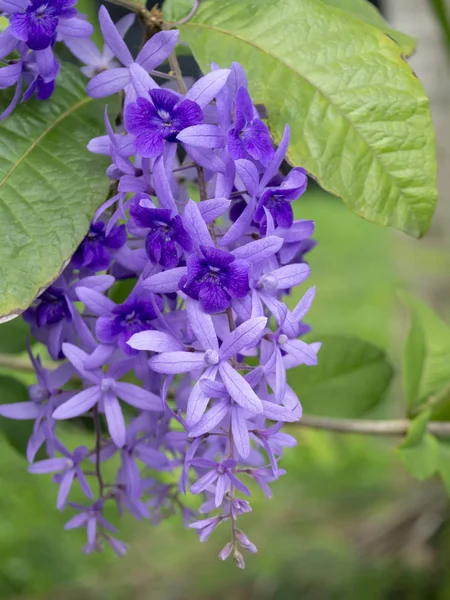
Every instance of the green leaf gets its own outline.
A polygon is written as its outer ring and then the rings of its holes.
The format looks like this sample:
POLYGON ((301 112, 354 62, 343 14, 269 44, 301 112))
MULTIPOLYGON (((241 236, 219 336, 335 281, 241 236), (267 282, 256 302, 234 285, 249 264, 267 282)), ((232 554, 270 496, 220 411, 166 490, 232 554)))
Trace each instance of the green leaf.
POLYGON ((26 342, 30 335, 30 329, 23 319, 17 318, 5 323, 0 324, 0 353, 11 354, 22 352, 26 350, 26 342))
POLYGON ((77 10, 81 13, 86 15, 89 22, 94 28, 94 32, 91 38, 97 45, 100 49, 104 43, 99 24, 98 17, 98 3, 94 0, 77 0, 77 10))
POLYGON ((180 27, 183 39, 188 42, 196 59, 205 71, 214 60, 224 67, 237 60, 247 70, 251 94, 255 102, 264 104, 268 111, 268 122, 276 141, 280 140, 286 122, 291 126, 291 143, 288 155, 291 161, 306 168, 319 182, 323 188, 342 198, 352 211, 368 220, 395 227, 419 238, 428 230, 434 210, 437 196, 435 142, 428 101, 422 86, 402 56, 399 46, 381 31, 317 0, 205 0, 192 20, 180 27))
POLYGON ((322 347, 319 353, 319 364, 314 367, 300 366, 288 372, 288 381, 301 400, 305 413, 334 417, 358 417, 378 404, 382 399, 393 376, 393 370, 384 352, 370 343, 351 337, 328 336, 322 338, 322 347))
POLYGON ((425 335, 420 318, 416 313, 412 313, 411 324, 405 345, 403 359, 403 381, 409 408, 413 408, 420 403, 420 391, 427 351, 425 335))
POLYGON ((163 12, 164 20, 168 22, 175 21, 181 19, 187 15, 192 8, 194 4, 194 0, 165 0, 163 6, 163 12))
MULTIPOLYGON (((8 419, 0 417, 0 429, 12 447, 16 449, 20 454, 25 455, 28 442, 33 430, 33 421, 23 421, 8 419)), ((19 402, 25 402, 29 401, 29 397, 27 388, 23 383, 12 377, 0 375, 0 404, 7 404, 19 402)))
MULTIPOLYGON (((441 396, 439 404, 443 404, 447 398, 450 399, 450 389, 445 392, 450 383, 450 327, 427 305, 419 299, 403 292, 399 295, 412 313, 412 327, 409 334, 405 350, 404 365, 405 372, 404 377, 405 387, 408 397, 408 403, 411 408, 422 404, 432 396, 439 394, 441 396)), ((435 413, 432 418, 437 418, 435 413)))
POLYGON ((430 410, 423 412, 411 422, 410 428, 404 440, 397 450, 398 455, 411 475, 415 478, 421 480, 426 479, 434 474, 438 468, 439 456, 439 445, 437 439, 432 435, 427 432, 427 427, 430 416, 430 410))
MULTIPOLYGON (((12 115, 0 124, 0 239, 0 316, 17 314, 27 308, 36 296, 56 278, 85 235, 95 210, 105 198, 110 184, 104 172, 109 160, 105 157, 90 153, 86 148, 88 141, 103 132, 103 101, 95 101, 85 95, 86 80, 75 66, 64 65, 58 78, 57 89, 50 102, 32 101, 19 105, 12 115)), ((3 93, 0 97, 0 113, 11 97, 3 93)), ((116 103, 114 99, 108 99, 110 114, 114 114, 116 103)))
POLYGON ((398 43, 404 55, 408 56, 412 54, 416 48, 417 42, 415 38, 391 28, 376 7, 367 0, 321 0, 321 2, 330 6, 341 9, 353 17, 360 19, 373 26, 379 29, 392 38, 398 43))

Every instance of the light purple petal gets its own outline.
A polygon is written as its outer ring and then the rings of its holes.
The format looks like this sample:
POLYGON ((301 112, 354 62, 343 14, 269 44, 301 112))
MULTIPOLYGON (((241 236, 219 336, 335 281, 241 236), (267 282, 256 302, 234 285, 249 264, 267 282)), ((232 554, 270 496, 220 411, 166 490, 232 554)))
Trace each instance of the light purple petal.
POLYGON ((313 235, 315 226, 314 221, 310 220, 299 220, 294 222, 291 228, 287 229, 279 227, 277 230, 277 235, 279 235, 288 243, 294 243, 308 238, 313 235))
POLYGON ((288 310, 286 305, 275 298, 268 293, 260 292, 260 297, 271 313, 275 318, 279 326, 281 326, 285 320, 288 310))
POLYGON ((188 127, 182 130, 177 136, 177 138, 180 142, 188 144, 191 146, 196 147, 212 149, 223 148, 225 140, 222 130, 217 125, 203 124, 188 127))
POLYGON ((90 311, 98 316, 110 315, 116 306, 116 305, 112 300, 100 293, 94 290, 84 287, 76 287, 76 293, 78 298, 86 307, 90 311))
POLYGON ((202 217, 197 205, 193 200, 189 200, 184 210, 183 219, 184 225, 189 234, 196 249, 198 252, 200 250, 200 246, 204 246, 209 247, 214 245, 206 224, 202 217))
POLYGON ((211 223, 216 219, 225 213, 229 208, 231 204, 231 200, 224 198, 214 198, 216 199, 205 200, 199 203, 198 206, 201 215, 206 224, 211 223))
POLYGON ((191 486, 190 490, 192 494, 196 494, 200 493, 206 489, 217 479, 218 475, 216 470, 211 470, 204 475, 196 482, 191 486))
POLYGON ((57 32, 62 35, 66 36, 83 38, 87 38, 94 33, 94 29, 92 25, 87 21, 83 19, 77 17, 73 17, 69 19, 60 19, 57 28, 57 32))
POLYGON ((203 312, 199 302, 189 298, 186 302, 186 311, 189 324, 203 350, 213 349, 214 350, 219 350, 218 342, 212 319, 210 315, 203 312))
POLYGON ((143 281, 142 286, 145 289, 157 293, 172 293, 178 291, 180 278, 185 275, 187 271, 186 267, 178 267, 164 272, 158 273, 155 275, 149 277, 143 281))
POLYGON ((191 437, 197 437, 214 430, 226 416, 230 409, 230 404, 228 400, 221 400, 206 413, 200 419, 194 426, 189 429, 188 435, 191 437))
POLYGON ((200 105, 202 108, 209 104, 214 99, 218 92, 222 89, 226 82, 230 73, 230 69, 219 69, 209 73, 200 79, 190 88, 185 96, 185 98, 193 101, 200 105))
POLYGON ((158 88, 158 86, 154 80, 150 76, 139 64, 132 63, 129 68, 130 79, 138 97, 149 98, 149 90, 152 89, 158 88))
POLYGON ((76 472, 72 469, 63 475, 60 485, 57 498, 57 508, 61 511, 65 507, 67 500, 73 481, 76 472))
POLYGON ((108 427, 108 430, 113 441, 118 448, 122 448, 125 444, 126 440, 126 427, 124 417, 118 399, 113 394, 109 393, 105 395, 104 402, 104 407, 105 415, 108 427))
POLYGON ((223 237, 219 239, 219 246, 226 246, 235 241, 244 234, 248 232, 254 216, 255 210, 255 204, 253 200, 251 200, 237 220, 230 227, 223 237))
POLYGON ((77 57, 82 62, 87 65, 96 65, 102 61, 102 56, 99 49, 93 41, 89 39, 71 38, 65 39, 65 44, 69 49, 73 55, 77 57))
POLYGON ((281 345, 281 348, 289 354, 283 357, 283 361, 286 368, 292 368, 304 364, 311 366, 317 365, 317 353, 314 347, 300 340, 288 340, 286 343, 281 345))
POLYGON ((200 383, 201 379, 193 386, 188 398, 186 416, 186 423, 189 428, 194 426, 203 416, 208 405, 209 397, 203 390, 200 383))
POLYGON ((99 12, 99 20, 101 29, 105 42, 115 56, 126 66, 132 65, 133 60, 132 56, 128 48, 121 35, 116 28, 107 10, 104 6, 101 6, 99 12))
POLYGON ((88 516, 86 512, 82 512, 82 513, 76 515, 65 524, 64 527, 65 530, 70 530, 72 529, 81 527, 85 525, 88 519, 88 516))
POLYGON ((205 376, 200 379, 200 385, 203 390, 209 397, 214 398, 228 398, 229 395, 223 383, 216 381, 205 376))
POLYGON ((156 195, 162 208, 170 209, 173 213, 177 214, 178 212, 175 201, 173 197, 170 185, 165 168, 164 160, 164 156, 160 155, 155 161, 153 168, 153 183, 156 195))
POLYGON ((67 458, 49 458, 51 459, 42 460, 35 463, 29 466, 28 471, 34 474, 46 474, 53 473, 65 470, 67 465, 67 458))
POLYGON ((78 393, 69 400, 57 408, 53 413, 52 418, 57 420, 68 419, 79 416, 89 411, 101 398, 101 393, 98 386, 94 386, 78 393))
POLYGON ((287 381, 286 380, 286 368, 283 362, 283 358, 280 350, 277 346, 275 349, 276 358, 275 367, 275 396, 278 401, 281 402, 283 401, 286 390, 287 381))
POLYGON ((300 417, 292 410, 283 406, 270 402, 262 400, 263 412, 264 417, 275 421, 292 422, 298 421, 300 417))
POLYGON ((0 33, 0 58, 3 58, 7 56, 12 52, 13 52, 16 47, 18 42, 16 38, 12 33, 10 27, 8 27, 0 33))
POLYGON ((86 358, 85 363, 85 368, 89 370, 90 369, 97 369, 108 363, 116 348, 115 344, 99 344, 91 354, 86 358))
POLYGON ((225 171, 225 166, 221 158, 214 154, 211 150, 192 146, 188 144, 184 144, 184 148, 192 159, 196 163, 201 166, 205 169, 215 172, 221 173, 225 171))
POLYGON ((184 349, 184 345, 172 336, 162 331, 143 331, 133 335, 127 342, 132 348, 139 350, 158 352, 167 352, 184 349))
POLYGON ((287 151, 289 145, 290 135, 290 129, 288 125, 285 125, 285 127, 282 139, 275 153, 274 159, 272 161, 268 166, 261 179, 260 185, 260 189, 265 188, 273 177, 276 176, 283 161, 287 151))
POLYGON ((153 393, 133 384, 124 382, 117 382, 115 386, 115 391, 118 397, 127 403, 142 410, 155 411, 162 411, 162 403, 160 397, 153 393))
POLYGON ((310 266, 304 263, 287 265, 275 270, 270 274, 277 278, 277 289, 282 290, 297 286, 298 285, 307 279, 310 273, 310 266))
POLYGON ((250 440, 246 421, 242 413, 242 409, 238 406, 234 405, 232 408, 231 419, 233 440, 236 448, 240 456, 245 459, 250 453, 250 440))
POLYGON ((204 358, 204 353, 175 351, 176 352, 165 352, 152 357, 149 361, 149 365, 151 369, 159 373, 168 374, 178 374, 192 371, 206 366, 204 358))
POLYGON ((219 369, 222 380, 230 395, 239 405, 253 413, 262 413, 262 405, 260 400, 245 379, 226 362, 221 362, 219 368, 219 369))
POLYGON ((255 264, 276 254, 283 244, 283 239, 276 236, 270 236, 254 241, 250 242, 232 251, 235 257, 239 259, 244 259, 255 264))
POLYGON ((113 68, 98 74, 88 82, 86 89, 88 95, 93 98, 103 98, 114 94, 124 89, 130 82, 129 70, 125 68, 113 68))
POLYGON ((139 64, 147 71, 152 71, 167 59, 177 44, 179 32, 175 29, 170 31, 166 31, 158 32, 147 41, 138 55, 136 61, 139 64))
POLYGON ((88 381, 95 384, 99 383, 100 377, 100 373, 96 371, 90 371, 86 370, 85 365, 85 361, 89 355, 80 348, 72 344, 68 343, 64 343, 62 346, 62 350, 65 356, 80 374, 88 381))
POLYGON ((299 321, 303 319, 303 318, 309 310, 312 304, 313 298, 314 300, 316 288, 314 286, 307 291, 302 298, 298 303, 292 312, 293 316, 299 321))
POLYGON ((37 418, 39 414, 41 409, 36 403, 32 402, 17 402, 19 403, 6 404, 0 405, 0 416, 7 418, 18 420, 31 420, 37 418))
POLYGON ((21 76, 23 67, 21 63, 17 62, 5 67, 0 68, 0 89, 4 89, 12 86, 17 83, 21 76))
POLYGON ((222 360, 227 360, 238 353, 245 348, 254 347, 258 342, 264 331, 267 324, 267 317, 258 317, 256 318, 250 319, 239 326, 228 335, 224 340, 220 348, 220 355, 222 360))
POLYGON ((0 12, 11 13, 19 12, 26 9, 28 4, 28 0, 0 0, 0 12))
POLYGON ((250 161, 246 159, 239 159, 235 161, 236 167, 237 172, 241 179, 246 189, 251 196, 255 195, 258 189, 259 181, 259 174, 257 169, 255 165, 250 161))
POLYGON ((216 508, 222 505, 224 497, 226 491, 229 486, 227 477, 224 475, 219 475, 217 479, 216 485, 215 496, 215 504, 216 508))
POLYGON ((97 275, 85 277, 75 284, 75 288, 80 287, 86 287, 92 290, 99 292, 103 292, 107 290, 112 286, 115 281, 114 277, 110 275, 97 275))

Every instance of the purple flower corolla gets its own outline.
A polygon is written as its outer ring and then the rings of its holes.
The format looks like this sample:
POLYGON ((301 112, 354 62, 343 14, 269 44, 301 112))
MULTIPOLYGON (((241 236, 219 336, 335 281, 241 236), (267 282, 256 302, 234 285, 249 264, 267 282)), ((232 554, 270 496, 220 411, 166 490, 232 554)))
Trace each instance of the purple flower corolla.
POLYGON ((57 420, 74 418, 82 415, 98 404, 104 411, 110 435, 117 447, 122 448, 126 441, 126 427, 124 418, 118 398, 140 410, 161 411, 161 402, 159 397, 155 394, 130 383, 115 381, 115 366, 111 367, 105 375, 100 369, 86 370, 84 364, 89 355, 75 346, 65 343, 62 351, 84 380, 92 384, 87 388, 76 394, 69 400, 57 408, 53 414, 53 418, 57 420))
POLYGON ((92 493, 81 467, 81 464, 88 454, 88 449, 84 446, 78 446, 71 454, 60 442, 56 442, 56 450, 61 453, 63 457, 57 457, 38 461, 30 466, 29 473, 40 474, 58 473, 54 477, 54 481, 60 485, 57 501, 57 508, 62 511, 66 504, 69 493, 75 478, 79 481, 82 491, 89 499, 93 499, 92 493))
POLYGON ((187 252, 192 251, 192 243, 189 235, 184 227, 181 217, 178 215, 172 216, 171 209, 164 209, 150 208, 145 205, 141 199, 136 198, 130 207, 130 216, 138 226, 150 230, 146 237, 146 241, 145 245, 147 254, 152 263, 159 264, 165 269, 169 269, 177 266, 179 261, 179 254, 178 247, 187 252))
POLYGON ((112 258, 112 251, 117 250, 125 245, 127 238, 125 225, 113 226, 110 232, 106 234, 106 228, 105 223, 98 221, 96 223, 92 223, 88 233, 72 257, 72 264, 76 269, 85 268, 95 272, 106 270, 110 265, 112 258))
POLYGON ((275 225, 287 228, 291 227, 293 223, 293 211, 291 203, 305 192, 307 185, 307 178, 306 171, 301 168, 294 168, 290 172, 279 186, 271 187, 266 188, 261 195, 255 212, 254 219, 257 223, 265 224, 265 216, 264 207, 269 210, 273 218, 275 225))
POLYGON ((234 126, 228 133, 228 150, 233 160, 242 159, 247 158, 249 154, 253 159, 260 161, 263 165, 267 165, 273 158, 275 154, 267 127, 257 114, 255 110, 248 92, 245 87, 240 87, 237 93, 235 102, 236 106, 236 116, 234 126))
POLYGON ((10 33, 19 40, 25 42, 30 49, 38 51, 46 49, 54 43, 57 34, 68 35, 75 37, 89 37, 93 32, 93 27, 86 21, 78 17, 78 13, 74 6, 77 0, 0 0, 0 10, 10 14, 10 33))
POLYGON ((118 552, 118 548, 124 549, 122 543, 103 532, 103 528, 115 534, 118 530, 103 517, 104 501, 100 498, 89 507, 75 503, 70 503, 70 506, 80 512, 71 519, 65 524, 64 529, 69 530, 86 526, 88 542, 83 551, 88 554, 98 549, 98 539, 100 536, 104 538, 118 554, 123 554, 123 552, 118 552))
MULTIPOLYGON (((154 302, 149 298, 140 297, 137 292, 131 294, 123 304, 115 304, 112 300, 92 289, 79 287, 77 291, 78 297, 92 313, 99 316, 95 329, 97 337, 101 344, 111 345, 116 343, 123 352, 130 355, 137 354, 127 343, 131 336, 138 332, 153 329, 153 322, 157 316, 156 308, 162 309, 162 301, 155 296, 154 302)), ((95 365, 91 362, 90 366, 101 366, 95 365)))
MULTIPOLYGON (((75 38, 65 37, 64 42, 74 56, 78 58, 85 65, 80 69, 83 74, 90 78, 102 72, 116 67, 120 67, 120 64, 114 57, 113 51, 105 44, 101 52, 96 44, 91 40, 82 40, 75 38)), ((135 20, 135 13, 130 13, 118 20, 115 27, 123 39, 135 20)))
POLYGON ((206 459, 191 459, 190 465, 199 468, 204 468, 209 469, 206 474, 196 481, 190 488, 191 493, 198 494, 206 490, 215 484, 215 507, 221 506, 226 492, 228 492, 232 485, 243 494, 250 496, 250 490, 234 475, 233 470, 238 463, 232 459, 227 459, 219 463, 206 459))
POLYGON ((221 522, 223 522, 223 517, 217 517, 219 516, 201 520, 190 524, 189 523, 189 527, 195 530, 199 538, 200 542, 205 542, 221 522))
POLYGON ((159 87, 147 73, 154 69, 167 59, 175 47, 178 39, 178 30, 158 32, 143 46, 135 61, 123 39, 122 33, 114 24, 106 8, 101 6, 99 12, 100 27, 107 47, 124 67, 111 68, 96 75, 87 85, 87 94, 94 98, 106 97, 129 87, 133 80, 143 80, 146 93, 149 87, 155 88, 159 87))
POLYGON ((210 314, 224 311, 229 307, 233 298, 243 298, 249 293, 249 272, 250 264, 246 261, 237 259, 233 254, 213 247, 202 246, 200 248, 202 255, 192 254, 187 261, 187 276, 180 283, 180 287, 185 294, 194 299, 199 300, 203 310, 210 314))
MULTIPOLYGON (((252 413, 261 413, 263 408, 260 400, 246 380, 228 363, 229 359, 237 354, 257 345, 263 334, 267 323, 267 317, 261 317, 248 320, 231 332, 223 336, 220 348, 211 316, 202 312, 199 304, 194 301, 188 301, 187 308, 189 323, 197 339, 197 344, 202 348, 203 352, 190 352, 179 349, 181 345, 176 341, 172 342, 169 335, 164 338, 164 350, 149 360, 149 367, 156 372, 170 375, 188 372, 198 369, 207 369, 205 376, 211 376, 218 372, 229 394, 236 403, 252 413)), ((188 399, 186 421, 190 427, 194 425, 204 414, 210 397, 204 393, 200 385, 200 379, 194 387, 188 399)), ((129 340, 129 344, 134 348, 158 351, 157 345, 162 341, 161 332, 149 332, 140 333, 129 340)))
POLYGON ((153 89, 149 91, 150 100, 138 97, 136 103, 129 104, 125 113, 125 125, 128 132, 134 134, 136 138, 134 143, 136 152, 144 157, 150 158, 158 156, 164 151, 164 141, 177 143, 177 136, 183 129, 201 123, 203 119, 203 111, 197 103, 186 99, 180 101, 179 96, 173 92, 161 89, 153 89))

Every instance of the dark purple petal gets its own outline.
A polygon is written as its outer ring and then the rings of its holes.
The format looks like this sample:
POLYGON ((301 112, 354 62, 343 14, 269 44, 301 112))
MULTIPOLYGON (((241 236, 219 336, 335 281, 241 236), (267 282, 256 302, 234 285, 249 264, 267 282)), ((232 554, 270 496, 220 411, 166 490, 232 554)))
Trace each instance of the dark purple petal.
POLYGON ((242 298, 248 294, 250 290, 249 285, 249 265, 246 261, 236 260, 226 269, 226 289, 232 298, 242 298))
MULTIPOLYGON (((224 311, 230 304, 231 300, 229 295, 221 285, 212 281, 203 282, 198 294, 198 298, 203 309, 207 314, 212 314, 224 311)), ((186 287, 185 289, 187 294, 186 287)))

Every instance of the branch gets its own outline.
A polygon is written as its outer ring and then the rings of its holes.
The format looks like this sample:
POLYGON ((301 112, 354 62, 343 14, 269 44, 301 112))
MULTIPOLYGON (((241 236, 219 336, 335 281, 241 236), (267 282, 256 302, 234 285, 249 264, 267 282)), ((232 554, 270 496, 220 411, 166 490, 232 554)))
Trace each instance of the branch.
MULTIPOLYGON (((347 433, 370 435, 402 435, 408 432, 411 422, 409 419, 389 420, 372 420, 344 419, 310 416, 304 416, 301 420, 293 425, 305 428, 324 430, 332 432, 347 433)), ((443 422, 435 421, 428 423, 428 431, 433 434, 440 436, 450 436, 450 422, 443 422)))
MULTIPOLYGON (((0 354, 0 368, 23 371, 26 372, 35 372, 34 368, 32 364, 28 359, 24 359, 14 356, 0 354)), ((47 365, 43 365, 44 367, 47 365)))

